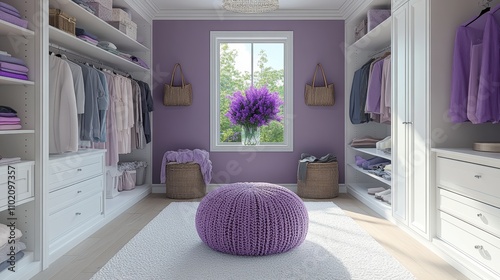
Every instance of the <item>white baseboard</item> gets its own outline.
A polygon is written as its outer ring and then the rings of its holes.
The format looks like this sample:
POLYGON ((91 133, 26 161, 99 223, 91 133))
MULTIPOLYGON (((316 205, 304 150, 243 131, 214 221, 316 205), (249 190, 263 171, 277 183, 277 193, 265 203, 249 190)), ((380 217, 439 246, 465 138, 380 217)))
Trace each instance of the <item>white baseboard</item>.
MULTIPOLYGON (((152 187, 152 193, 166 193, 165 186, 164 184, 153 184, 152 187)), ((296 193, 297 191, 297 184, 278 184, 282 186, 283 186, 292 191, 296 193)), ((209 184, 207 187, 207 192, 209 192, 225 184, 209 184)), ((344 184, 340 184, 339 187, 339 192, 341 193, 345 193, 347 192, 347 188, 344 184)))

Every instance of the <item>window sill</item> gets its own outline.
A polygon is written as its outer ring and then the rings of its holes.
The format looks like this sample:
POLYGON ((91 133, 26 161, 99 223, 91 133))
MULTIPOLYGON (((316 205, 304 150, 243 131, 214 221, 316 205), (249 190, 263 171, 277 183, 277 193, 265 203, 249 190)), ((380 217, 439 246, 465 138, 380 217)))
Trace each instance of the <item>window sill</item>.
POLYGON ((215 152, 293 152, 293 148, 290 144, 290 146, 286 145, 265 145, 267 144, 252 146, 244 146, 237 144, 233 145, 221 145, 211 146, 210 152, 215 152))

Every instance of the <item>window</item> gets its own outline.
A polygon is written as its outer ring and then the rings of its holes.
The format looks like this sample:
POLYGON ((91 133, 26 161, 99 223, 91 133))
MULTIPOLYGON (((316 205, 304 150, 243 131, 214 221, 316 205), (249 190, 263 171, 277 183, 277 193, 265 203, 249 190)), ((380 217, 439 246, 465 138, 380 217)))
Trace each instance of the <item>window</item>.
POLYGON ((285 151, 293 151, 293 32, 289 31, 236 32, 228 31, 211 31, 211 53, 210 70, 211 87, 210 91, 211 97, 210 116, 211 120, 210 139, 211 151, 260 151, 264 152, 285 151), (261 127, 260 138, 260 144, 253 146, 246 146, 241 143, 242 126, 232 125, 227 115, 231 101, 228 97, 237 91, 245 92, 251 85, 257 88, 265 86, 272 92, 277 92, 284 103, 281 107, 280 114, 282 121, 273 121, 267 125, 261 127))

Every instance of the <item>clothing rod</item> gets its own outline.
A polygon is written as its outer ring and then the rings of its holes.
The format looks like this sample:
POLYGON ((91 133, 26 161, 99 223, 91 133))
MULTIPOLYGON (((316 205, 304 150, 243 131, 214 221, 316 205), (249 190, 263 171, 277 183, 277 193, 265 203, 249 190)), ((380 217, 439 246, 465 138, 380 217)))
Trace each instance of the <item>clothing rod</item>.
POLYGON ((391 51, 391 47, 390 45, 386 47, 373 54, 371 57, 374 58, 378 57, 383 54, 387 52, 390 52, 391 51))
POLYGON ((75 52, 62 47, 57 45, 53 43, 49 43, 49 47, 65 53, 72 56, 76 56, 82 59, 86 62, 91 62, 92 64, 96 64, 101 66, 110 70, 113 70, 119 72, 123 75, 125 76, 129 76, 131 75, 127 72, 122 70, 115 67, 111 67, 108 65, 99 60, 97 60, 93 58, 85 56, 75 52))

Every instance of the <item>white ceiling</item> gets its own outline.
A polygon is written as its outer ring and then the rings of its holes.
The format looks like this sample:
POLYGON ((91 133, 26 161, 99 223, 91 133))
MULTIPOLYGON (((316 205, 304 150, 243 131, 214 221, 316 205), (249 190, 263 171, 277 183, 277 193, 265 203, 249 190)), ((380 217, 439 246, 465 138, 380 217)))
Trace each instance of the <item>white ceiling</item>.
POLYGON ((217 19, 221 20, 232 19, 344 19, 350 15, 364 0, 279 0, 280 8, 276 11, 270 13, 256 14, 240 14, 227 12, 222 9, 222 0, 152 0, 132 1, 128 0, 127 2, 133 2, 137 5, 153 19, 183 19, 190 20, 217 19))

